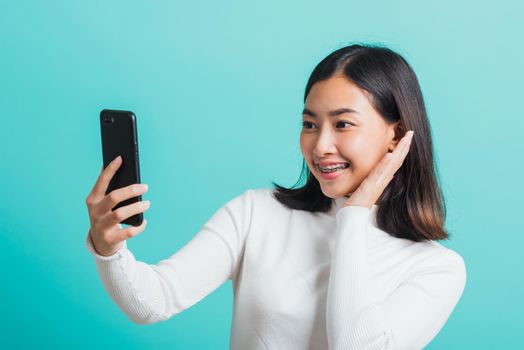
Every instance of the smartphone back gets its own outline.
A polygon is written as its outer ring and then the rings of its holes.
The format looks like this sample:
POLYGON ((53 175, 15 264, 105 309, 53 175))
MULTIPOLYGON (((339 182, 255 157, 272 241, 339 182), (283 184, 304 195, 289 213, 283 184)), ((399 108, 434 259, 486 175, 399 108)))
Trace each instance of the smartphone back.
MULTIPOLYGON (((140 183, 139 157, 138 154, 138 141, 136 117, 133 112, 128 111, 103 109, 100 113, 100 122, 102 142, 103 158, 104 170, 118 155, 122 156, 122 164, 110 181, 109 185, 106 191, 106 195, 116 189, 128 186, 132 184, 140 183)), ((138 226, 143 222, 143 213, 139 213, 128 218, 119 223, 124 224, 138 226)), ((117 204, 112 210, 113 211, 119 208, 142 200, 141 195, 123 201, 117 204)))

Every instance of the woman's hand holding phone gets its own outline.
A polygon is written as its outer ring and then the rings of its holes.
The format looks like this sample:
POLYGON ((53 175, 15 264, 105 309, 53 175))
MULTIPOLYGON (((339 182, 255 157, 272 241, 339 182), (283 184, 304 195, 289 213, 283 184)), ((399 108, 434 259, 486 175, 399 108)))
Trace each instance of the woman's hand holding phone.
POLYGON ((131 216, 149 209, 150 205, 150 201, 139 201, 129 205, 121 207, 113 211, 111 209, 124 200, 143 194, 147 191, 147 185, 141 184, 134 184, 121 188, 119 188, 105 195, 107 189, 110 181, 119 168, 122 163, 122 158, 119 156, 112 161, 100 174, 91 192, 86 199, 90 220, 90 225, 89 233, 94 247, 98 254, 105 256, 109 256, 113 254, 122 247, 124 241, 129 238, 136 236, 145 229, 147 222, 145 218, 140 226, 131 226, 123 229, 119 223, 123 220, 131 216))

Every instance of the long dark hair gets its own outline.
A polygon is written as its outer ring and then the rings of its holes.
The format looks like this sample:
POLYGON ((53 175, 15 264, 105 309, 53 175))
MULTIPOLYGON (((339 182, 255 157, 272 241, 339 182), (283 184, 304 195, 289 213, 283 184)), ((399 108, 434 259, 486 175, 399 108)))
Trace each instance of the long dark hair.
MULTIPOLYGON (((397 53, 384 46, 365 44, 354 44, 336 50, 323 59, 314 69, 308 81, 304 96, 304 104, 313 85, 340 73, 350 81, 369 93, 372 105, 388 124, 400 121, 400 130, 415 130, 409 151, 402 165, 384 191, 378 203, 376 223, 378 227, 392 236, 418 241, 450 239, 444 227, 446 211, 443 195, 439 185, 434 162, 432 141, 429 124, 421 90, 415 73, 405 59, 397 53)), ((334 201, 322 193, 319 182, 311 173, 304 158, 299 181, 289 189, 272 182, 275 188, 272 193, 274 197, 288 208, 313 212, 326 212, 330 210, 334 201), (301 188, 294 188, 297 184, 301 183, 305 176, 306 182, 301 188)))

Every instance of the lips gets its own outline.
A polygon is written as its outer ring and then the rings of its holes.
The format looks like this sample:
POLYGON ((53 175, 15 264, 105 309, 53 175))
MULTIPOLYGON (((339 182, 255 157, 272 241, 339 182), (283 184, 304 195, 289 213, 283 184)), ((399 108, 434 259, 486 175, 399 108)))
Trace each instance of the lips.
POLYGON ((323 172, 325 171, 320 170, 320 168, 318 165, 317 168, 318 176, 323 179, 327 181, 333 181, 344 174, 348 170, 350 166, 348 162, 346 167, 335 167, 336 170, 323 172))
MULTIPOLYGON (((338 163, 341 165, 344 164, 342 165, 344 166, 339 166, 334 169, 343 170, 348 169, 350 167, 350 163, 338 163)), ((320 166, 317 166, 317 168, 320 172, 324 172, 322 171, 320 166)))
POLYGON ((332 165, 344 164, 348 163, 350 164, 349 162, 343 161, 333 162, 335 161, 325 161, 323 162, 316 162, 315 164, 318 166, 326 167, 332 165))

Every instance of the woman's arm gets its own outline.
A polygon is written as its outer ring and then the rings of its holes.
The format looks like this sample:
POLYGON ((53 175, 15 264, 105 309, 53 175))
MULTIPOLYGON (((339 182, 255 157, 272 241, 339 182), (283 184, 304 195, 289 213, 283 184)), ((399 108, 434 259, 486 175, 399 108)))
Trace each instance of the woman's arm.
POLYGON ((95 258, 96 266, 103 285, 114 301, 130 320, 138 324, 147 324, 165 320, 195 304, 217 288, 227 280, 233 278, 241 261, 245 239, 251 218, 251 198, 250 190, 232 199, 219 209, 215 213, 194 237, 184 246, 170 257, 156 264, 149 264, 136 260, 126 244, 114 254, 110 256, 98 255, 91 241, 89 234, 86 238, 86 246, 95 258))
POLYGON ((350 205, 342 208, 336 214, 337 225, 336 244, 332 261, 327 302, 327 328, 329 349, 388 350, 421 349, 433 339, 445 323, 461 296, 465 286, 466 272, 464 261, 460 256, 451 250, 433 266, 428 265, 424 271, 413 276, 404 282, 384 301, 379 300, 377 290, 373 280, 369 263, 366 229, 371 213, 370 208, 350 205))

